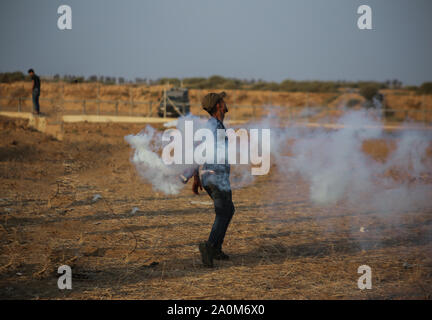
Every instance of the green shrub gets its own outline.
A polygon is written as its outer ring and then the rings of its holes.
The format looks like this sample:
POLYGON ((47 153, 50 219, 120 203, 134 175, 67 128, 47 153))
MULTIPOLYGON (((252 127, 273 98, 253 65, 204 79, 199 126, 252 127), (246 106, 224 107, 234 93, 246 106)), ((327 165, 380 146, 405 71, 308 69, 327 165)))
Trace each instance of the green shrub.
POLYGON ((211 89, 222 88, 223 88, 223 84, 227 81, 221 76, 215 75, 208 78, 207 83, 207 88, 211 89))
POLYGON ((419 87, 418 92, 422 94, 432 94, 432 82, 426 82, 424 83, 419 87))
POLYGON ((377 94, 379 90, 378 86, 372 84, 368 84, 361 87, 359 92, 361 96, 362 96, 368 101, 372 101, 373 97, 377 94))
POLYGON ((416 91, 416 93, 419 89, 419 87, 412 85, 410 86, 405 86, 404 89, 410 91, 416 91))
POLYGON ((17 81, 21 81, 25 80, 26 77, 25 76, 22 72, 18 71, 14 72, 10 72, 0 73, 0 83, 9 83, 17 81))
POLYGON ((172 85, 176 87, 179 87, 181 83, 181 81, 177 78, 162 78, 157 81, 157 84, 162 85, 168 84, 172 85))

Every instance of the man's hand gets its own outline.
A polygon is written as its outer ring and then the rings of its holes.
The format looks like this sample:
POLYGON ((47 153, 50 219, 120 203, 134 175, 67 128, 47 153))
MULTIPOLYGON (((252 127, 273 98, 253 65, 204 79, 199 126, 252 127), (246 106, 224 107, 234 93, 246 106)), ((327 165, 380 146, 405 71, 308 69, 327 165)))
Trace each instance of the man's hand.
POLYGON ((190 180, 182 174, 179 176, 179 180, 184 184, 185 184, 190 180))
POLYGON ((198 187, 202 192, 203 188, 198 174, 195 174, 194 177, 193 185, 192 186, 192 190, 194 194, 199 195, 198 187))

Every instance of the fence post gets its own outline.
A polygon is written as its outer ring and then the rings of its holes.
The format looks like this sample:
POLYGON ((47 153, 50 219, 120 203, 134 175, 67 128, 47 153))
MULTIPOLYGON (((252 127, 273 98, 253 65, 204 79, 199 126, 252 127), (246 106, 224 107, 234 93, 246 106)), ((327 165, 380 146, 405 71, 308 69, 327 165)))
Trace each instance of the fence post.
POLYGON ((97 88, 97 105, 98 103, 97 110, 97 114, 99 117, 100 113, 100 83, 98 83, 97 88))
POLYGON ((119 101, 117 100, 115 104, 115 113, 117 117, 118 115, 118 107, 119 101))
POLYGON ((130 103, 129 101, 130 105, 130 109, 129 114, 132 115, 133 103, 133 98, 131 93, 131 89, 129 86, 128 93, 129 91, 130 103))
POLYGON ((164 88, 164 93, 163 97, 164 101, 164 116, 162 117, 166 118, 166 88, 164 88))
POLYGON ((61 110, 65 111, 63 110, 65 110, 64 102, 65 104, 64 93, 64 82, 62 82, 62 93, 61 106, 61 110))
POLYGON ((237 90, 234 90, 233 95, 233 106, 234 110, 232 111, 236 111, 233 114, 233 120, 235 120, 236 119, 238 115, 237 113, 238 113, 236 101, 237 99, 237 90))
POLYGON ((19 97, 18 100, 19 101, 18 106, 18 112, 21 112, 21 97, 19 97))
POLYGON ((152 101, 149 101, 149 117, 153 116, 152 115, 152 101))
POLYGON ((87 100, 83 99, 83 113, 85 116, 86 112, 86 101, 87 100))
POLYGON ((198 100, 197 102, 198 108, 199 111, 201 106, 202 101, 202 97, 201 92, 202 94, 201 90, 203 89, 195 89, 197 90, 197 94, 198 100))

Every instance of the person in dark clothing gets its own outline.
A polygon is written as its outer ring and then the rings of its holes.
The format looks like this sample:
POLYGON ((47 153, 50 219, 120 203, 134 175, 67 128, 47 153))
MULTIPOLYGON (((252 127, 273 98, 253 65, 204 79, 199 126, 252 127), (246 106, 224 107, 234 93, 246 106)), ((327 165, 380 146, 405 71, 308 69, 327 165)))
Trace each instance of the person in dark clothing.
MULTIPOLYGON (((204 163, 201 173, 201 179, 199 173, 198 168, 193 169, 183 175, 182 179, 185 184, 193 175, 194 180, 192 190, 196 194, 198 194, 198 189, 205 189, 214 202, 215 218, 208 240, 199 244, 199 248, 203 264, 208 267, 213 267, 213 260, 228 260, 229 256, 222 251, 222 247, 226 232, 235 211, 234 205, 232 201, 232 193, 229 179, 230 173, 230 165, 228 164, 227 147, 227 138, 225 135, 225 163, 219 164, 216 160, 211 164, 204 163)), ((203 109, 207 111, 211 116, 206 126, 213 131, 216 143, 219 132, 225 132, 225 126, 223 125, 224 115, 228 110, 224 98, 227 94, 223 93, 209 93, 203 99, 202 103, 203 109)), ((217 154, 216 148, 214 153, 216 158, 217 154)))
POLYGON ((33 109, 33 113, 38 114, 40 114, 39 95, 40 97, 40 86, 41 84, 39 76, 36 75, 33 69, 29 69, 28 72, 32 80, 32 91, 33 109))

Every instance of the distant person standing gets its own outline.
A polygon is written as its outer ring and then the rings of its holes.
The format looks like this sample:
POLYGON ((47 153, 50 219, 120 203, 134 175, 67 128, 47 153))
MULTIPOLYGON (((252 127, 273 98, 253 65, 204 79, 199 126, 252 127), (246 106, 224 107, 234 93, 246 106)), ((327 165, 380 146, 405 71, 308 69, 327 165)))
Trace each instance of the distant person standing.
POLYGON ((33 69, 29 69, 28 72, 32 80, 32 91, 33 109, 33 113, 39 115, 40 113, 39 97, 40 95, 40 80, 39 76, 36 75, 33 69))

